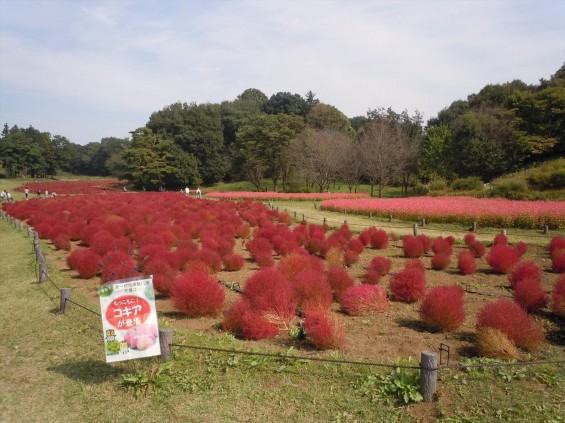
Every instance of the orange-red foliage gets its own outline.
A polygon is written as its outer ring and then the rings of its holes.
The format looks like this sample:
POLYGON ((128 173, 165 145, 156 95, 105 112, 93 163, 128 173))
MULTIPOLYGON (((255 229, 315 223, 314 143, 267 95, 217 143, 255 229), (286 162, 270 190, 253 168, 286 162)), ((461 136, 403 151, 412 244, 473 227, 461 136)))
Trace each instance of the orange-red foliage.
POLYGON ((181 312, 191 317, 209 316, 216 317, 221 313, 225 300, 225 293, 223 289, 216 280, 206 273, 198 272, 188 272, 179 276, 174 283, 171 289, 171 298, 175 307, 181 312))
POLYGON ((429 290, 424 297, 421 304, 419 312, 421 320, 434 329, 443 332, 450 332, 459 328, 463 323, 465 319, 464 302, 464 293, 462 288, 458 286, 439 286, 429 290))

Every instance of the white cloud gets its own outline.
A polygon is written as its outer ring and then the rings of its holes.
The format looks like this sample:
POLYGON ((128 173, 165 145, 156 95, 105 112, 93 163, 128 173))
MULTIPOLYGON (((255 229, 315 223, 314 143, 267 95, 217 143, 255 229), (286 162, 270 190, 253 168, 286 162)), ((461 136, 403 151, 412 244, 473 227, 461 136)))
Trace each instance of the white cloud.
MULTIPOLYGON (((64 111, 54 115, 62 134, 77 142, 97 140, 91 124, 97 109, 106 117, 100 124, 100 136, 127 136, 132 120, 143 124, 152 112, 176 101, 217 102, 233 99, 248 87, 259 88, 269 96, 281 90, 302 94, 313 89, 321 100, 334 105, 349 116, 364 114, 369 108, 392 106, 395 110, 423 111, 428 119, 455 100, 464 98, 487 84, 519 79, 532 84, 542 77, 547 78, 561 66, 565 51, 565 34, 561 19, 565 13, 565 3, 556 0, 541 3, 532 1, 361 1, 178 1, 110 2, 38 1, 27 15, 25 9, 31 3, 2 0, 6 10, 0 18, 0 87, 5 92, 19 92, 40 102, 57 97, 59 105, 73 104, 72 133, 65 133, 64 111), (79 132, 82 106, 85 131, 79 132), (113 119, 101 112, 113 111, 113 119)), ((0 94, 0 115, 14 116, 11 96, 0 94)), ((46 106, 45 113, 55 113, 46 106)))

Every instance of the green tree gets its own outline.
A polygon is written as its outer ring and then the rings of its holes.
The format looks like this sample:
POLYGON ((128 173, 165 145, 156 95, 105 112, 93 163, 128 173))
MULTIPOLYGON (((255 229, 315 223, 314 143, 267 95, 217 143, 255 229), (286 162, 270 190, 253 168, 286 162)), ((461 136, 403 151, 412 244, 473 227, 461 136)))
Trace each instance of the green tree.
POLYGON ((320 103, 320 102, 317 98, 316 100, 316 95, 313 91, 309 90, 305 95, 305 100, 309 107, 311 108, 320 103))
POLYGON ((284 114, 305 117, 310 108, 307 102, 298 94, 292 94, 289 92, 278 92, 270 97, 266 104, 264 109, 267 114, 271 115, 284 114))
POLYGON ((148 189, 162 188, 167 179, 178 173, 178 169, 171 165, 174 158, 172 151, 174 144, 172 140, 167 139, 160 135, 154 133, 148 128, 143 127, 132 132, 132 141, 130 146, 123 151, 122 156, 125 164, 124 169, 124 176, 131 181, 138 187, 145 187, 148 189))
POLYGON ((317 130, 333 130, 341 132, 350 136, 353 136, 354 132, 349 120, 343 113, 333 106, 321 103, 317 103, 311 108, 306 117, 307 125, 317 130))
POLYGON ((244 171, 249 180, 259 189, 258 179, 264 174, 272 179, 274 192, 278 190, 278 182, 282 177, 284 190, 286 183, 285 176, 288 172, 291 161, 289 147, 290 141, 298 135, 304 128, 304 121, 300 117, 283 114, 275 115, 260 114, 254 117, 240 128, 237 134, 238 154, 244 171))
POLYGON ((437 177, 448 180, 452 180, 453 171, 451 165, 451 158, 450 154, 451 150, 450 144, 451 140, 451 133, 448 125, 441 125, 428 128, 422 142, 420 152, 420 175, 423 179, 432 180, 437 177))
POLYGON ((221 112, 221 106, 216 104, 199 104, 176 103, 152 114, 146 126, 154 132, 172 140, 186 152, 197 158, 199 172, 205 184, 211 184, 219 181, 225 176, 227 168, 227 153, 225 148, 221 112))

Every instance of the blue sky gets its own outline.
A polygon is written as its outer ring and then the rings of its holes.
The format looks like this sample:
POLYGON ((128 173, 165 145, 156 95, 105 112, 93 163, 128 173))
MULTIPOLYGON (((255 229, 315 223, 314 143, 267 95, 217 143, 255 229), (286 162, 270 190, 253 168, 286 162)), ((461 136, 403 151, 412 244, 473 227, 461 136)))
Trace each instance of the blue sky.
POLYGON ((234 99, 247 88, 258 88, 269 97, 282 90, 303 95, 311 89, 321 101, 335 106, 348 116, 365 115, 368 109, 380 107, 422 112, 426 121, 455 100, 463 99, 490 83, 502 83, 516 79, 532 84, 549 77, 565 63, 565 1, 433 0, 392 1, 360 0, 323 1, 303 0, 186 0, 134 1, 0 0, 0 123, 34 128, 83 144, 109 136, 129 137, 129 132, 145 125, 151 113, 175 102, 217 103, 234 99))

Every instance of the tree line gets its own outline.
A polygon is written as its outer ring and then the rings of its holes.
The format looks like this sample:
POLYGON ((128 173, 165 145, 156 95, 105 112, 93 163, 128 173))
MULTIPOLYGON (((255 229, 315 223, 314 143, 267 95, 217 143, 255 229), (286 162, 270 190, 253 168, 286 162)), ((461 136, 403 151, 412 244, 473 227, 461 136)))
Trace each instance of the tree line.
POLYGON ((360 182, 369 182, 372 194, 381 196, 384 187, 393 184, 402 187, 405 192, 418 181, 427 182, 440 178, 447 181, 474 176, 486 182, 500 175, 565 153, 565 64, 548 80, 541 79, 538 85, 528 85, 518 80, 503 84, 487 85, 478 93, 452 103, 424 125, 421 114, 382 108, 370 109, 365 116, 347 117, 334 106, 320 102, 311 90, 304 95, 281 92, 268 97, 258 89, 249 88, 232 101, 202 104, 177 102, 151 114, 146 125, 132 131, 130 139, 108 138, 82 146, 71 142, 65 137, 42 132, 32 127, 24 129, 5 124, 0 141, 0 161, 8 177, 53 177, 58 170, 79 174, 102 176, 114 175, 129 180, 139 188, 154 189, 164 187, 171 189, 186 185, 213 184, 220 181, 248 180, 260 191, 265 179, 272 181, 269 189, 286 191, 300 189, 326 191, 334 181, 342 181, 353 191, 360 182))

